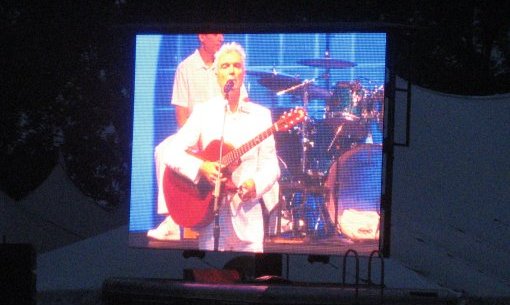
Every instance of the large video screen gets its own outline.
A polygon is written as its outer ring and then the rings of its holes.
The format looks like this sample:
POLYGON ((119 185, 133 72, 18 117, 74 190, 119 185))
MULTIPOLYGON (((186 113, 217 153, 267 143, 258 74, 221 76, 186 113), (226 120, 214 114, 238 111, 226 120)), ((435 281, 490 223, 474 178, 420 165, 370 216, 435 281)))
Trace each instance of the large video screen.
POLYGON ((380 215, 383 174, 384 106, 385 102, 387 34, 383 32, 344 32, 306 33, 199 34, 136 34, 134 78, 131 187, 129 229, 129 245, 133 247, 190 250, 329 255, 342 255, 350 248, 364 255, 380 249, 380 239, 383 235, 380 215))

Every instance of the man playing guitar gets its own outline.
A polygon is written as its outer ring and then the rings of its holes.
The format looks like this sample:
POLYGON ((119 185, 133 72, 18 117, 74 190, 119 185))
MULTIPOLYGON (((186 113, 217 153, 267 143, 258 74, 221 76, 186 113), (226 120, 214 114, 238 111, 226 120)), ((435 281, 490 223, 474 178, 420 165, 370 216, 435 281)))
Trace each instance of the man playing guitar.
MULTIPOLYGON (((252 252, 263 252, 264 225, 261 202, 262 196, 267 193, 278 180, 280 173, 274 139, 271 132, 272 122, 270 110, 241 97, 241 90, 245 75, 245 52, 238 43, 226 43, 216 54, 215 63, 218 83, 224 90, 224 95, 216 97, 201 105, 197 105, 184 125, 172 138, 168 153, 170 157, 165 161, 169 173, 164 176, 182 179, 195 185, 205 182, 209 186, 214 185, 219 178, 223 186, 218 198, 219 203, 217 213, 220 234, 214 234, 215 221, 208 219, 198 221, 194 228, 199 232, 199 250, 210 250, 252 252), (225 162, 219 162, 218 155, 211 156, 210 147, 214 150, 220 150, 226 159, 235 158, 235 162, 229 162, 228 170, 225 162), (206 155, 198 156, 189 152, 192 147, 203 147, 206 155)), ((166 195, 169 212, 175 220, 184 219, 193 213, 193 197, 186 197, 191 192, 179 190, 182 184, 178 182, 167 183, 166 195), (180 206, 168 201, 176 198, 179 193, 180 206)), ((268 211, 272 209, 277 202, 265 202, 268 211)))

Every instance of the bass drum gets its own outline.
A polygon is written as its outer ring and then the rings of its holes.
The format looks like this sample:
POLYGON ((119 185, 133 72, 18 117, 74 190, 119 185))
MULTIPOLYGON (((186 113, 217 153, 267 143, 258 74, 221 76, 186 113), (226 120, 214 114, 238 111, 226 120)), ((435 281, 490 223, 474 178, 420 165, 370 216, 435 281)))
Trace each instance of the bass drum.
POLYGON ((341 155, 340 158, 331 165, 326 182, 326 204, 328 213, 331 221, 340 233, 341 217, 345 211, 369 211, 375 213, 379 211, 381 198, 382 170, 382 144, 360 144, 341 155))

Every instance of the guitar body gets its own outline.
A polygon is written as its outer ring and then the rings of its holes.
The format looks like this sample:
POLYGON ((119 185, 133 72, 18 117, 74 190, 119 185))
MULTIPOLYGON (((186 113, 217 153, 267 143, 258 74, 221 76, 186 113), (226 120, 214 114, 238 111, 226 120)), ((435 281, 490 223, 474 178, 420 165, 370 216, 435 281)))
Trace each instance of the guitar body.
MULTIPOLYGON (((163 179, 163 190, 168 210, 170 215, 177 224, 184 227, 193 228, 202 227, 207 225, 213 221, 214 207, 214 198, 213 196, 214 186, 204 179, 200 179, 199 183, 195 184, 187 178, 166 167, 163 179)), ((202 151, 194 155, 203 160, 210 161, 218 161, 221 144, 220 140, 214 140, 202 151)), ((224 143, 223 148, 223 154, 229 153, 234 147, 224 143)))
MULTIPOLYGON (((166 167, 163 178, 163 190, 168 210, 170 215, 177 224, 184 227, 194 228, 206 226, 213 221, 214 207, 214 200, 213 195, 214 187, 204 179, 200 179, 199 183, 195 184, 187 178, 166 167)), ((276 131, 286 131, 296 124, 302 122, 306 116, 306 112, 301 108, 297 108, 288 113, 284 113, 279 120, 270 127, 249 141, 237 148, 224 143, 222 147, 221 141, 217 140, 212 141, 204 150, 194 155, 202 160, 211 161, 219 161, 220 148, 222 148, 222 164, 228 169, 232 170, 236 165, 241 156, 270 136, 276 131)), ((223 184, 222 188, 235 189, 235 186, 231 185, 230 186, 228 180, 225 187, 223 184)))

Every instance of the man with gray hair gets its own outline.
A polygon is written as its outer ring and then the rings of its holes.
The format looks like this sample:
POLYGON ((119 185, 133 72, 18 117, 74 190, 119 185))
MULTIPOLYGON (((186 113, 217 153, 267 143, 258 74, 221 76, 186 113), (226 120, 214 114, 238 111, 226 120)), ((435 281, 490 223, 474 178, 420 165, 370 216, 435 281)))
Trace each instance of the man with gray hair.
MULTIPOLYGON (((263 252, 264 228, 262 201, 263 196, 270 193, 280 174, 274 139, 272 134, 240 156, 238 166, 230 169, 231 175, 226 174, 218 160, 201 159, 189 152, 191 148, 198 146, 208 148, 210 144, 215 143, 220 139, 234 147, 238 147, 250 141, 272 126, 271 111, 267 108, 252 102, 241 94, 245 75, 245 52, 238 43, 227 43, 222 46, 215 56, 216 78, 223 93, 202 104, 196 106, 185 124, 172 138, 169 147, 169 158, 166 165, 174 172, 194 183, 206 181, 212 185, 216 184, 218 178, 224 185, 231 184, 233 188, 225 188, 220 197, 216 231, 214 221, 202 225, 196 229, 199 234, 199 250, 210 250, 252 252, 263 252)), ((277 203, 277 198, 264 198, 263 202, 269 212, 277 203)))

